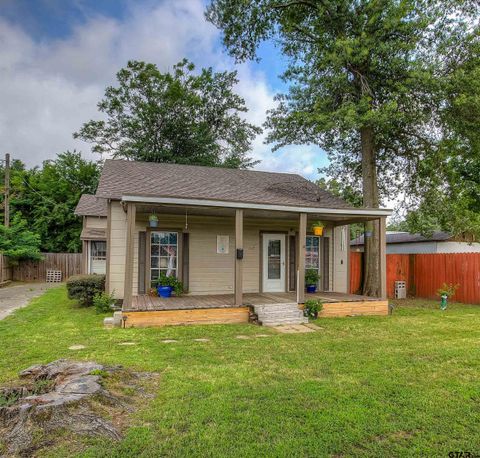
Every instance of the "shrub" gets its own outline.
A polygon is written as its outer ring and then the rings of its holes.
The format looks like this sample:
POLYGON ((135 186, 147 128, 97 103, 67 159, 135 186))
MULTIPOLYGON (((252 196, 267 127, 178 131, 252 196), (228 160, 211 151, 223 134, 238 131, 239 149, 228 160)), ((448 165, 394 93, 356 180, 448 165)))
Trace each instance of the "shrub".
POLYGON ((183 292, 184 290, 183 283, 179 280, 173 275, 168 276, 163 273, 161 273, 157 281, 157 286, 170 286, 172 287, 174 291, 176 296, 180 296, 183 292))
POLYGON ((455 284, 455 285, 451 283, 450 284, 444 283, 443 284, 437 291, 437 295, 441 297, 441 296, 445 295, 449 298, 455 295, 456 291, 459 287, 460 286, 459 284, 455 284))
POLYGON ((319 280, 319 276, 317 270, 313 269, 307 269, 305 275, 305 282, 307 286, 310 285, 315 285, 317 284, 319 280))
POLYGON ((94 296, 101 293, 105 290, 105 275, 99 275, 93 274, 91 275, 79 275, 70 277, 67 283, 68 298, 73 299, 77 299, 79 304, 82 306, 92 306, 94 296))
POLYGON ((107 313, 111 311, 113 306, 116 301, 112 294, 108 294, 105 292, 101 292, 103 293, 96 294, 93 299, 93 304, 95 308, 97 313, 107 313))
POLYGON ((40 236, 36 233, 29 231, 26 221, 20 218, 18 214, 13 217, 11 227, 6 227, 0 224, 0 252, 7 257, 10 265, 14 266, 18 265, 20 261, 30 260, 31 261, 41 261, 43 257, 40 252, 40 236))
POLYGON ((305 302, 304 307, 304 316, 310 318, 316 318, 318 317, 318 313, 323 309, 323 305, 321 301, 316 299, 310 299, 305 302))

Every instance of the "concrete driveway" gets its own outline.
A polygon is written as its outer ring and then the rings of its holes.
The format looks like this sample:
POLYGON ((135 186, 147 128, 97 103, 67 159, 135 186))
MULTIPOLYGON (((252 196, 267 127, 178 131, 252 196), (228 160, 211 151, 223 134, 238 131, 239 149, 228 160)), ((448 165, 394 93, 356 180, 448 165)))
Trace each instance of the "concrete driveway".
POLYGON ((26 306, 32 298, 42 295, 47 289, 53 286, 58 286, 58 283, 40 283, 15 283, 11 285, 0 289, 0 321, 17 309, 26 306))

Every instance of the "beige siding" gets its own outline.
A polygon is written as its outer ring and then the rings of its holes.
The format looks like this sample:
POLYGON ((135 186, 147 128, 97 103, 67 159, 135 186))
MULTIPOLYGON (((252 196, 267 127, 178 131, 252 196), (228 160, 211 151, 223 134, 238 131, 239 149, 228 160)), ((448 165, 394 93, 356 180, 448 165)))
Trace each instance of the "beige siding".
POLYGON ((336 226, 334 230, 333 257, 332 255, 333 265, 333 291, 337 292, 348 293, 348 253, 349 245, 348 226, 336 226), (342 231, 343 233, 343 244, 342 241, 342 231))
POLYGON ((126 220, 126 214, 119 202, 111 202, 111 225, 110 244, 108 256, 110 261, 109 284, 109 292, 113 292, 116 298, 123 298, 124 288, 125 267, 126 247, 126 231, 127 227, 126 220))
POLYGON ((107 219, 106 217, 102 217, 86 216, 85 219, 85 227, 88 228, 100 228, 102 229, 107 228, 107 219))
MULTIPOLYGON (((234 293, 234 274, 235 240, 233 217, 210 217, 188 216, 188 231, 190 235, 189 252, 189 294, 209 294, 234 293), (216 254, 217 235, 229 235, 229 254, 216 254)), ((292 221, 244 218, 244 233, 243 292, 260 292, 260 232, 285 232, 287 236, 298 230, 298 221, 292 221)), ((124 290, 126 242, 126 214, 119 202, 112 202, 111 246, 108 255, 110 259, 110 275, 109 290, 114 291, 115 297, 122 298, 124 290)), ((327 227, 325 235, 331 237, 330 250, 330 289, 343 292, 346 287, 346 273, 341 270, 346 267, 346 252, 343 266, 334 260, 334 254, 338 254, 337 239, 339 244, 340 237, 332 237, 332 229, 327 227), (334 269, 340 267, 340 272, 334 275, 334 269)), ((146 230, 148 225, 148 214, 137 214, 134 247, 133 295, 138 295, 138 232, 146 230)), ((159 230, 174 230, 180 232, 185 231, 185 217, 181 215, 165 215, 159 214, 159 230)), ((145 275, 149 275, 148 265, 145 275)), ((285 275, 288 279, 288 269, 285 275)))

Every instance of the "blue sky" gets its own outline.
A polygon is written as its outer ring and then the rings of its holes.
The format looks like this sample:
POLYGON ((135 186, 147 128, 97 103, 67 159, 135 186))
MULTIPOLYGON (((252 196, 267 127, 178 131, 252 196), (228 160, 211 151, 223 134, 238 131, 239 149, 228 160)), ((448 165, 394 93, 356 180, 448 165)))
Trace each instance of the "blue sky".
MULTIPOLYGON (((185 56, 200 66, 211 66, 219 70, 236 68, 239 73, 240 83, 237 90, 245 99, 250 110, 247 116, 250 121, 259 124, 263 122, 266 110, 273 105, 273 94, 286 89, 279 76, 286 64, 285 59, 271 42, 263 44, 259 53, 262 61, 235 65, 221 45, 219 31, 203 19, 204 0, 0 0, 0 97, 3 102, 0 107, 0 141, 14 156, 22 159, 30 165, 35 165, 63 150, 76 148, 92 158, 89 145, 73 139, 71 134, 89 119, 97 117, 96 104, 101 97, 105 86, 114 82, 114 74, 130 59, 140 59, 156 63, 163 70, 168 70, 176 62, 185 56)), ((257 168, 271 170, 296 172, 313 179, 318 177, 317 168, 326 165, 325 153, 311 145, 289 146, 274 154, 261 137, 255 142, 253 156, 263 162, 257 168)))

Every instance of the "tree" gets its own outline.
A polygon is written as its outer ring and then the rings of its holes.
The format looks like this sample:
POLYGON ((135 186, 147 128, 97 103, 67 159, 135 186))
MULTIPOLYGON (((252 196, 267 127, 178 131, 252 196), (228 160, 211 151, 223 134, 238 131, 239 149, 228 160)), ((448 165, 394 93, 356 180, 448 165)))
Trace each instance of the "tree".
MULTIPOLYGON (((274 38, 291 61, 282 78, 290 84, 287 93, 277 95, 278 106, 269 113, 267 127, 271 129, 267 139, 277 148, 289 144, 313 143, 327 150, 331 164, 327 171, 331 177, 352 183, 359 179, 362 183, 363 205, 368 208, 379 207, 381 197, 406 189, 402 181, 409 185, 417 167, 429 155, 436 140, 435 117, 440 101, 434 96, 442 62, 440 54, 447 35, 458 34, 467 29, 468 13, 479 12, 475 2, 470 3, 472 10, 460 15, 458 3, 453 0, 430 1, 425 0, 263 0, 246 2, 242 0, 211 0, 206 13, 208 19, 223 31, 223 43, 237 60, 255 58, 259 42, 274 38)), ((364 294, 375 295, 379 294, 378 224, 366 223, 366 231, 372 233, 365 245, 364 294)))
POLYGON ((10 264, 16 265, 23 260, 41 260, 42 258, 40 251, 40 239, 39 235, 29 230, 26 221, 20 218, 17 213, 12 220, 10 228, 0 224, 0 253, 4 255, 8 258, 10 264))
POLYGON ((27 221, 29 229, 38 234, 41 242, 41 250, 45 252, 78 252, 81 248, 80 234, 82 226, 81 220, 73 213, 82 193, 95 194, 100 174, 100 167, 98 163, 83 159, 80 153, 67 151, 58 155, 56 159, 44 162, 42 168, 34 168, 30 170, 21 169, 12 174, 12 195, 11 204, 13 213, 18 214, 27 221))
POLYGON ((445 230, 458 237, 463 237, 467 240, 480 240, 480 131, 478 127, 480 123, 480 29, 476 27, 462 40, 452 38, 449 48, 455 51, 448 53, 444 63, 448 75, 443 81, 442 89, 443 93, 440 117, 443 134, 437 151, 431 160, 424 162, 415 208, 407 213, 405 222, 410 232, 419 232, 428 235, 435 230, 445 230))
MULTIPOLYGON (((341 182, 335 179, 330 179, 320 178, 317 182, 318 186, 336 196, 341 198, 354 207, 362 207, 363 201, 361 192, 348 183, 341 182)), ((363 224, 359 223, 354 223, 349 225, 350 235, 350 239, 353 239, 359 236, 363 231, 363 224)))
POLYGON ((144 161, 246 168, 254 164, 246 155, 254 138, 262 130, 245 121, 240 115, 247 111, 244 100, 233 92, 233 86, 237 83, 236 72, 214 73, 211 68, 203 69, 198 76, 194 74, 194 64, 184 60, 174 66, 172 73, 161 73, 153 63, 130 61, 126 67, 117 73, 118 86, 106 88, 105 97, 98 105, 99 110, 106 115, 107 121, 89 121, 73 136, 94 143, 93 152, 112 154, 113 157, 144 161))

